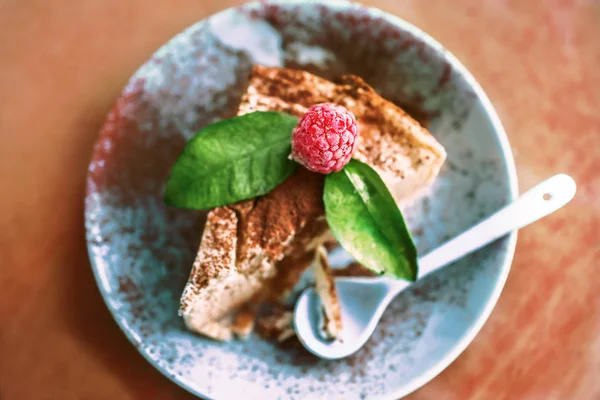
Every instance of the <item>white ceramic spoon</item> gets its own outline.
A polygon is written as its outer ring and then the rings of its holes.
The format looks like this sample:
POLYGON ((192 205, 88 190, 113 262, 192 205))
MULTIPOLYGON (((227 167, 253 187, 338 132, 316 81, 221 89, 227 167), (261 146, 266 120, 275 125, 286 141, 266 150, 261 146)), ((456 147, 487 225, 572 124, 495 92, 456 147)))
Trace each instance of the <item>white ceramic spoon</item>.
MULTIPOLYGON (((321 333, 320 300, 313 289, 308 289, 302 293, 296 304, 294 316, 295 330, 301 342, 310 352, 324 359, 338 359, 351 355, 363 346, 373 332, 384 311, 392 300, 405 289, 410 286, 410 282, 386 277, 379 278, 336 278, 336 287, 342 311, 343 330, 339 340, 327 341, 321 333)), ((559 209, 572 199, 576 191, 576 185, 572 177, 561 174, 548 179, 522 195, 515 201, 478 224, 419 259, 419 279, 515 230, 525 226, 559 209)))

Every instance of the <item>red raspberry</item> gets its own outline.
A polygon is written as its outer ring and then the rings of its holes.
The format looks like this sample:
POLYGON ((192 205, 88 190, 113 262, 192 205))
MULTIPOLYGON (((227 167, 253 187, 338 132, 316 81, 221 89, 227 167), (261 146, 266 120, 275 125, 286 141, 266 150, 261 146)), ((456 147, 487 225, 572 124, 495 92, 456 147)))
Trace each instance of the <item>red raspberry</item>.
POLYGON ((339 171, 349 162, 355 148, 358 129, 355 117, 346 108, 334 104, 324 103, 310 107, 299 122, 292 135, 292 158, 311 171, 326 174, 339 171))

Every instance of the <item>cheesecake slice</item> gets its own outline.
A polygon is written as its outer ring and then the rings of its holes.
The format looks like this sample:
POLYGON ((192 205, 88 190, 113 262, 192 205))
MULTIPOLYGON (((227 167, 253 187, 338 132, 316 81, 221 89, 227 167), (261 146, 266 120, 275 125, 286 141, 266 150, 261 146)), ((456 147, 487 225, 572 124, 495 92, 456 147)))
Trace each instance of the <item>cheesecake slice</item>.
MULTIPOLYGON (((268 194, 232 205, 217 208, 209 212, 198 253, 181 299, 180 315, 191 330, 218 340, 228 340, 234 335, 230 315, 242 305, 259 304, 266 300, 285 296, 312 261, 317 247, 333 239, 326 223, 322 199, 324 176, 299 167, 295 173, 268 194)), ((344 106, 357 117, 359 132, 354 157, 372 166, 380 175, 398 202, 408 199, 431 182, 437 176, 446 156, 444 149, 429 132, 400 108, 384 99, 358 77, 349 75, 334 83, 303 71, 255 66, 250 77, 248 88, 241 101, 237 115, 258 111, 280 111, 300 117, 314 104, 329 102, 344 106)))

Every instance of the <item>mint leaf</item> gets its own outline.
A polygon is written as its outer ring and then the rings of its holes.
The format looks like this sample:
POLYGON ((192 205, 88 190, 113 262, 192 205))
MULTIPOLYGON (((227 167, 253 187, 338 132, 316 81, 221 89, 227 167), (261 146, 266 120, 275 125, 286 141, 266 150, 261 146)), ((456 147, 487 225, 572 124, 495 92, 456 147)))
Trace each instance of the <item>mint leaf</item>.
POLYGON ((276 112, 256 112, 213 123, 199 131, 188 143, 173 168, 166 185, 165 202, 172 206, 195 209, 208 209, 237 202, 268 193, 293 173, 297 164, 287 158, 291 152, 291 134, 297 123, 297 118, 290 115, 276 112))
POLYGON ((341 245, 359 262, 368 268, 376 272, 412 281, 416 280, 418 269, 416 248, 400 211, 391 194, 375 170, 366 164, 353 159, 340 171, 327 176, 324 189, 324 201, 327 221, 332 232, 341 245))

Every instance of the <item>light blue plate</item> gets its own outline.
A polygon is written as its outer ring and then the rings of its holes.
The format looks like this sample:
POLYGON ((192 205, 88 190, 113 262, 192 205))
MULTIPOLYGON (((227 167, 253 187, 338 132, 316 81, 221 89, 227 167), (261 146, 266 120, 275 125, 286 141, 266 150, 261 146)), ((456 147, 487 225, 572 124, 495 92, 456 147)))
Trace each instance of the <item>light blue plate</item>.
POLYGON ((351 358, 330 362, 316 359, 298 347, 282 349, 253 335, 249 340, 220 344, 188 332, 177 315, 178 301, 199 243, 204 214, 167 208, 161 200, 165 179, 185 143, 200 127, 234 113, 253 63, 301 68, 332 78, 348 72, 362 76, 385 97, 405 107, 414 116, 428 122, 430 130, 448 150, 448 162, 430 191, 404 209, 421 254, 507 204, 517 193, 514 164, 505 133, 489 100, 467 70, 434 40, 406 22, 382 12, 341 1, 306 2, 288 1, 255 3, 221 13, 200 22, 173 38, 135 73, 109 115, 99 137, 90 166, 85 214, 89 252, 100 289, 118 325, 146 358, 173 381, 199 396, 218 399, 245 398, 319 399, 398 398, 420 387, 439 373, 464 350, 489 316, 507 277, 516 239, 514 234, 420 282, 395 301, 367 346, 351 358))

